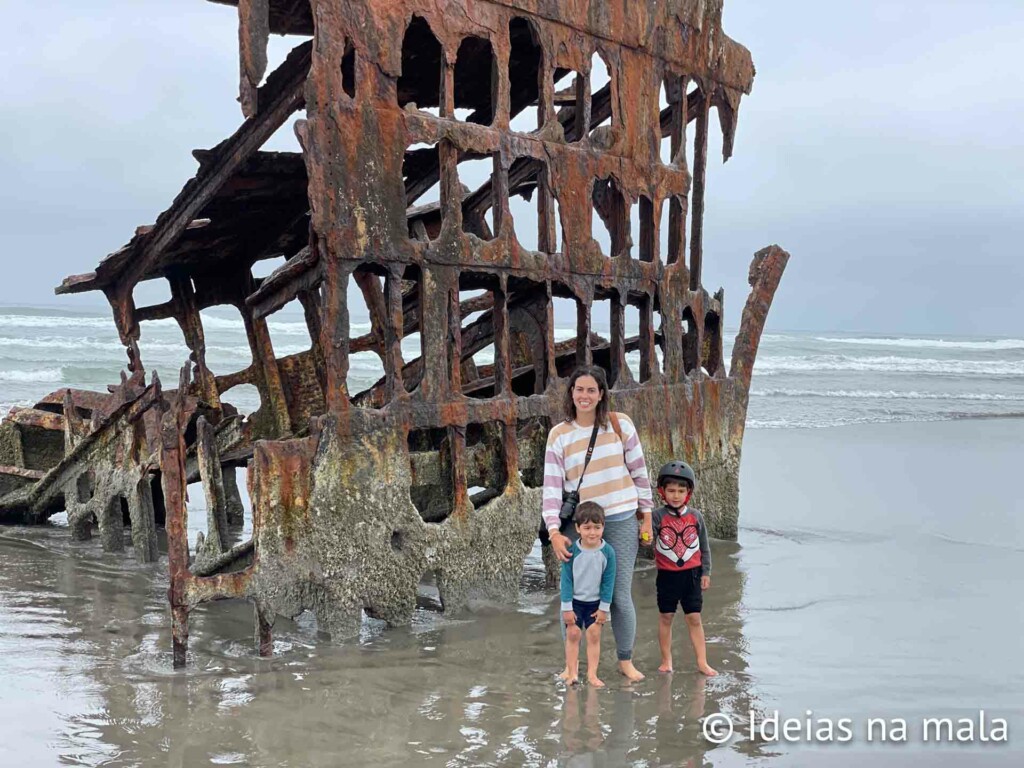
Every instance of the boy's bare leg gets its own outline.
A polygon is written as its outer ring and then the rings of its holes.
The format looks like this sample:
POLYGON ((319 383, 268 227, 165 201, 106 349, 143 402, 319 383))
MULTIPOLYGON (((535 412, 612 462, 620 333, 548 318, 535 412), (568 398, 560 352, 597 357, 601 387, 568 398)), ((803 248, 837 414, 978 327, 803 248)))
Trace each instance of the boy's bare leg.
POLYGON ((566 667, 564 671, 559 677, 564 680, 569 684, 577 683, 578 677, 579 651, 580 642, 582 635, 580 628, 576 625, 571 625, 566 627, 566 641, 565 645, 566 667))
POLYGON ((659 642, 661 658, 661 664, 657 670, 662 673, 671 673, 673 670, 673 664, 671 644, 672 642, 672 625, 675 613, 661 613, 659 616, 659 642))
POLYGON ((596 687, 604 687, 604 683, 597 676, 600 654, 601 625, 595 621, 586 631, 587 645, 588 683, 596 687))
POLYGON ((713 676, 717 675, 717 671, 710 667, 707 661, 706 650, 705 636, 701 619, 700 613, 692 613, 684 615, 687 625, 690 639, 695 653, 698 670, 708 676, 713 676))

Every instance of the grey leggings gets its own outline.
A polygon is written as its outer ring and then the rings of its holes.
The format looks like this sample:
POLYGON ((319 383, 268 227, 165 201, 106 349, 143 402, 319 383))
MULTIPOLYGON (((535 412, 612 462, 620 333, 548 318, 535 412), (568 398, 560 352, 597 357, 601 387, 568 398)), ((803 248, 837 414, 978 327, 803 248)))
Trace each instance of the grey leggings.
MULTIPOLYGON (((616 560, 616 575, 614 592, 610 614, 618 660, 630 660, 632 657, 636 631, 636 617, 631 593, 634 568, 638 550, 639 525, 636 516, 633 514, 624 520, 605 523, 604 540, 615 550, 616 560)), ((579 537, 574 527, 570 525, 566 532, 570 539, 574 541, 579 537)), ((561 622, 563 637, 565 633, 565 624, 561 622)))

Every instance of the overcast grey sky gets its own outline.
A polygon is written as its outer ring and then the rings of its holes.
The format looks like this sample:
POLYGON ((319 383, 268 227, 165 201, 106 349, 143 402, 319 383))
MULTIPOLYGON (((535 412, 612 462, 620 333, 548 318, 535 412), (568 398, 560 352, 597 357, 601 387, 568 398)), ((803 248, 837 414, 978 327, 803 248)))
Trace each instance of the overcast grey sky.
MULTIPOLYGON (((723 167, 717 127, 712 136, 705 242, 705 288, 725 287, 728 325, 736 325, 747 290, 745 280, 750 257, 759 247, 776 242, 794 254, 771 314, 770 328, 1014 335, 1021 332, 1024 224, 1024 79, 1019 55, 1024 35, 1024 3, 1019 0, 865 0, 823 3, 818 0, 726 0, 724 29, 752 50, 758 73, 752 94, 743 101, 734 157, 723 167)), ((9 31, 0 58, 5 77, 0 82, 0 304, 54 304, 72 309, 98 303, 99 295, 57 298, 52 290, 66 274, 85 272, 129 239, 136 225, 151 223, 196 169, 190 149, 213 146, 238 126, 236 17, 232 9, 199 0, 0 0, 9 31)), ((272 63, 295 41, 274 39, 272 63)))

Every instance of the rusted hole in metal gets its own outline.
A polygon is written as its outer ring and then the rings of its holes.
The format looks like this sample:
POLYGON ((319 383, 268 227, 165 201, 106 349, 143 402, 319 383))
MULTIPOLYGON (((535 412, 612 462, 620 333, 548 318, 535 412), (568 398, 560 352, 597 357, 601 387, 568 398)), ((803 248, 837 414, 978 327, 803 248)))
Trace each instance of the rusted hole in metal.
POLYGON ((356 93, 355 52, 355 50, 351 39, 346 39, 344 53, 341 63, 342 85, 343 90, 349 98, 354 98, 356 93))
POLYGON ((469 424, 466 429, 466 467, 468 491, 474 507, 478 508, 505 492, 507 481, 504 445, 504 425, 498 421, 483 423, 469 424))
POLYGON ((613 382, 611 359, 612 311, 611 293, 602 293, 598 288, 591 306, 590 323, 588 342, 593 364, 604 368, 608 376, 609 385, 613 382))
MULTIPOLYGON (((471 397, 480 398, 494 397, 496 390, 494 375, 494 336, 493 319, 490 308, 495 300, 491 288, 475 288, 470 290, 461 290, 459 295, 461 320, 460 326, 461 340, 461 381, 463 393, 471 397)), ((460 285, 475 286, 481 284, 497 283, 496 279, 486 275, 474 275, 465 272, 460 278, 460 285)))
POLYGON ((123 496, 118 495, 117 499, 118 505, 118 510, 120 514, 120 518, 123 526, 130 527, 131 523, 130 507, 127 499, 123 496))
POLYGON ((686 244, 686 222, 688 205, 686 197, 680 196, 672 196, 663 203, 663 211, 659 228, 661 249, 667 264, 673 264, 680 260, 685 252, 686 244), (664 207, 668 207, 668 216, 664 215, 664 207))
POLYGON ((640 365, 640 308, 631 302, 624 309, 624 342, 626 350, 626 360, 632 374, 637 380, 641 380, 640 365))
MULTIPOLYGON (((611 88, 611 75, 607 62, 600 52, 595 51, 591 60, 590 83, 591 104, 592 116, 594 115, 593 106, 595 100, 594 97, 605 88, 611 88)), ((612 142, 612 130, 615 123, 614 99, 611 100, 612 107, 607 116, 595 125, 592 124, 589 132, 591 144, 599 148, 608 148, 612 142)))
POLYGON ((443 612, 443 606, 440 594, 440 576, 438 571, 434 570, 429 570, 422 575, 417 589, 416 604, 419 609, 435 612, 443 612))
POLYGON ((265 258, 257 260, 251 265, 250 270, 252 277, 258 281, 262 281, 276 270, 287 262, 287 257, 283 255, 276 255, 269 258, 265 258))
MULTIPOLYGON (((154 512, 154 520, 157 525, 161 526, 165 525, 166 519, 166 509, 161 482, 160 474, 155 474, 149 481, 152 495, 154 512)), ((245 492, 244 484, 239 489, 245 492)))
POLYGON ((510 51, 509 63, 510 111, 510 132, 530 133, 541 127, 544 111, 540 98, 541 92, 539 79, 543 71, 543 50, 539 44, 537 35, 531 22, 523 18, 517 17, 512 19, 509 25, 510 51))
POLYGON ((463 39, 459 46, 454 72, 454 95, 455 119, 485 125, 491 125, 495 113, 496 95, 494 91, 497 82, 496 61, 490 40, 472 36, 463 39))
POLYGON ((592 235, 601 246, 602 252, 611 257, 617 257, 626 252, 628 243, 628 214, 624 195, 613 178, 607 178, 594 181, 592 193, 592 235))
POLYGON ((569 142, 579 142, 587 133, 583 127, 582 117, 586 92, 586 78, 580 73, 570 69, 556 68, 553 75, 554 108, 562 123, 565 140, 569 142))
POLYGON ((519 459, 519 472, 521 480, 526 488, 542 488, 544 475, 544 459, 547 436, 551 427, 551 421, 545 417, 534 417, 526 419, 520 419, 517 423, 517 443, 519 459))
POLYGON ((418 387, 423 375, 423 342, 422 325, 423 321, 422 292, 422 272, 418 266, 410 265, 404 272, 402 286, 403 313, 405 332, 401 345, 401 354, 403 362, 403 382, 407 392, 413 392, 418 387))
POLYGON ((586 328, 580 326, 579 303, 566 287, 552 283, 552 301, 554 321, 553 333, 556 352, 556 366, 559 377, 569 376, 574 368, 585 363, 586 347, 586 328))
POLYGON ((654 262, 655 258, 658 228, 654 203, 648 196, 640 195, 638 207, 638 237, 633 241, 637 251, 639 260, 643 262, 654 262))
POLYGON ((76 482, 77 498, 78 503, 83 504, 88 502, 94 497, 95 491, 95 474, 93 470, 87 470, 79 475, 76 482))
MULTIPOLYGON (((384 331, 387 318, 383 316, 374 317, 367 302, 366 291, 370 293, 378 313, 385 313, 384 278, 365 267, 359 267, 354 273, 347 293, 349 316, 349 332, 350 342, 349 365, 347 384, 351 399, 356 402, 364 392, 380 382, 385 373, 383 358, 384 331)), ((379 406, 380 402, 360 404, 379 406)))
POLYGON ((420 109, 435 116, 439 116, 441 86, 443 71, 442 47, 426 20, 419 16, 414 15, 411 20, 403 38, 402 49, 402 69, 397 85, 397 100, 400 107, 413 103, 420 109))
POLYGON ((531 158, 519 158, 514 166, 517 180, 516 192, 509 200, 509 208, 519 245, 527 250, 554 253, 559 250, 562 239, 560 210, 557 198, 554 194, 547 165, 542 161, 531 158))
POLYGON ((494 191, 496 187, 492 182, 492 177, 495 172, 500 170, 500 162, 496 157, 489 157, 462 160, 458 165, 458 176, 463 196, 462 211, 462 228, 464 232, 473 234, 485 241, 493 240, 497 233, 495 229, 495 208, 494 191))
POLYGON ((698 346, 698 327, 691 307, 687 306, 683 309, 682 322, 682 338, 684 371, 687 375, 697 370, 700 360, 700 350, 698 346))
POLYGON ((409 146, 404 154, 403 167, 403 175, 406 192, 407 214, 410 238, 422 241, 436 238, 440 232, 440 227, 443 214, 440 205, 440 157, 438 145, 431 145, 420 143, 409 146))
POLYGON ((410 431, 408 438, 409 454, 413 477, 410 492, 411 499, 422 519, 429 523, 439 523, 444 521, 452 511, 453 483, 449 444, 449 430, 444 427, 410 431))
POLYGON ((257 386, 249 382, 244 382, 232 386, 220 393, 222 402, 229 402, 238 409, 240 413, 251 415, 259 411, 262 406, 262 398, 257 386))
POLYGON ((163 304, 170 301, 172 296, 169 282, 163 278, 157 278, 140 282, 134 287, 132 295, 136 309, 163 304))
POLYGON ((704 319, 704 329, 702 357, 702 366, 710 376, 715 376, 719 370, 722 353, 721 323, 718 314, 714 312, 707 312, 704 319))
POLYGON ((391 550, 399 554, 404 550, 404 534, 400 531, 396 530, 392 532, 390 539, 391 550))

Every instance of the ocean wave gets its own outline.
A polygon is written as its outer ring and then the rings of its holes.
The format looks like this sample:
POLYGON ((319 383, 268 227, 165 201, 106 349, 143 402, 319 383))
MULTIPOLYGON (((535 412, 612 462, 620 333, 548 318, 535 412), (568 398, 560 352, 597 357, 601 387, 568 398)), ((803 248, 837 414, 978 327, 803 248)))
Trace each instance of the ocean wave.
POLYGON ((775 388, 761 390, 755 389, 750 392, 751 396, 770 397, 800 397, 848 399, 918 400, 952 400, 990 402, 1024 402, 1024 395, 1013 395, 994 393, 941 393, 891 390, 885 391, 859 390, 819 390, 775 388))
POLYGON ((0 381, 29 383, 36 382, 61 382, 63 379, 63 372, 62 368, 49 368, 50 369, 22 370, 18 370, 0 371, 0 381))
POLYGON ((840 344, 930 349, 955 349, 993 351, 1024 349, 1024 339, 1004 339, 980 341, 906 338, 856 338, 814 337, 815 341, 840 344))
POLYGON ((750 429, 814 429, 872 424, 895 423, 930 423, 934 422, 984 420, 1010 418, 1017 419, 1024 418, 1024 412, 988 413, 938 412, 927 414, 894 413, 853 416, 814 416, 770 418, 747 418, 746 427, 750 429))
POLYGON ((39 328, 65 328, 71 325, 79 327, 100 328, 105 328, 109 329, 113 327, 112 318, 104 317, 74 316, 56 316, 14 315, 0 314, 0 327, 39 328))
POLYGON ((1024 376, 1024 361, 990 360, 986 361, 919 359, 893 356, 875 357, 851 357, 840 355, 812 355, 808 356, 795 356, 759 357, 755 364, 755 374, 769 374, 785 372, 844 371, 934 374, 938 375, 987 376, 1024 376))

